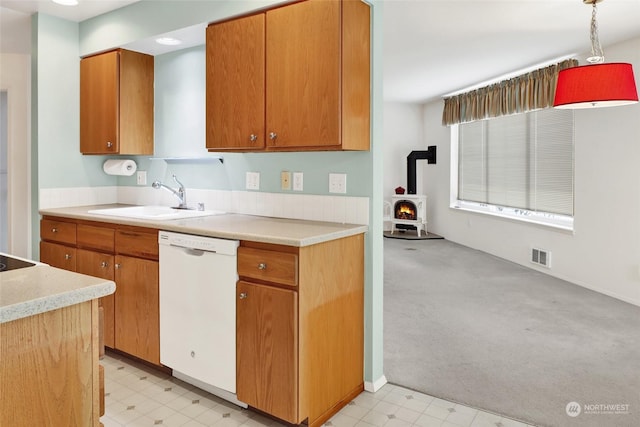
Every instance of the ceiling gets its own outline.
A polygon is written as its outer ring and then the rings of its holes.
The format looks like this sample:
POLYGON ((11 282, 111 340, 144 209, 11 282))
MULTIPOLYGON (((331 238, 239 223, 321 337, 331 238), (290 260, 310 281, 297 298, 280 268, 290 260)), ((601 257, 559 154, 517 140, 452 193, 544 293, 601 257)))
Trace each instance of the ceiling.
MULTIPOLYGON (((589 29, 592 8, 578 0, 383 0, 383 39, 384 43, 383 76, 385 101, 424 103, 461 90, 494 81, 569 57, 576 57, 584 64, 584 55, 590 50, 589 29)), ((3 39, 13 19, 24 19, 25 15, 38 11, 77 22, 137 2, 132 0, 80 0, 80 6, 68 7, 56 5, 47 0, 36 1, 20 0, 0 0, 3 39)), ((600 40, 607 54, 607 46, 625 40, 640 37, 640 0, 608 0, 598 5, 598 20, 600 40)), ((151 40, 143 40, 127 47, 137 50, 147 50, 153 54, 164 53, 158 50, 150 51, 151 40)), ((196 26, 184 32, 196 31, 195 39, 190 44, 204 43, 203 26, 196 26)), ((608 58, 624 62, 625 58, 608 58)))

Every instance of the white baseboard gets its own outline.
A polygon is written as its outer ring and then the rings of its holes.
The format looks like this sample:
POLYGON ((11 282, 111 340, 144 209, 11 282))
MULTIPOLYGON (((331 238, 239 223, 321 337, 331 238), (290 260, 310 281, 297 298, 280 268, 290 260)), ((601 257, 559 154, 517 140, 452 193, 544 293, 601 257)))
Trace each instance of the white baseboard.
POLYGON ((364 385, 365 391, 371 392, 374 393, 379 390, 386 384, 387 384, 387 380, 385 376, 383 374, 381 377, 376 380, 377 381, 371 382, 365 381, 364 385))

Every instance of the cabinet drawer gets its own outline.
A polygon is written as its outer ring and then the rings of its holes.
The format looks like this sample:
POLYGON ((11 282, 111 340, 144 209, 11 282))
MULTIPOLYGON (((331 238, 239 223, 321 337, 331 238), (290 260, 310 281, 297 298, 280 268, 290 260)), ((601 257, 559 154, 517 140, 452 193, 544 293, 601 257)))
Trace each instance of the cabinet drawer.
POLYGON ((135 229, 117 229, 115 235, 115 246, 117 254, 123 254, 156 260, 158 259, 158 236, 157 231, 153 230, 135 229))
POLYGON ((41 238, 44 240, 52 241, 74 245, 76 244, 76 224, 74 223, 59 221, 48 219, 42 219, 40 224, 41 232, 41 238))
POLYGON ((41 241, 40 244, 40 261, 54 267, 75 272, 76 270, 76 248, 49 242, 41 241))
POLYGON ((86 225, 80 223, 77 227, 77 243, 78 247, 81 247, 95 249, 105 252, 114 253, 115 239, 114 240, 115 230, 111 228, 86 225))
POLYGON ((298 282, 298 255, 291 253, 286 253, 253 248, 245 247, 240 247, 238 250, 238 273, 240 277, 256 279, 291 286, 297 286, 298 282))

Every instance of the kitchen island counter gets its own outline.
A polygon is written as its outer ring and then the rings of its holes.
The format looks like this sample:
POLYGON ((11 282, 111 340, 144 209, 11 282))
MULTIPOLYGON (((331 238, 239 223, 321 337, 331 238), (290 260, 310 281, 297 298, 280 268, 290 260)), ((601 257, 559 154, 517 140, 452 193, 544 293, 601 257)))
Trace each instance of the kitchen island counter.
POLYGON ((63 270, 45 265, 36 265, 36 266, 1 272, 0 277, 0 324, 88 301, 111 294, 116 290, 114 282, 63 270))
POLYGON ((112 204, 108 205, 87 206, 47 209, 40 210, 40 214, 44 216, 53 216, 109 223, 153 228, 190 234, 228 239, 241 240, 290 246, 303 247, 364 233, 369 230, 367 225, 344 224, 327 222, 288 219, 236 214, 227 214, 176 220, 153 220, 119 217, 88 213, 90 210, 124 207, 129 205, 112 204))

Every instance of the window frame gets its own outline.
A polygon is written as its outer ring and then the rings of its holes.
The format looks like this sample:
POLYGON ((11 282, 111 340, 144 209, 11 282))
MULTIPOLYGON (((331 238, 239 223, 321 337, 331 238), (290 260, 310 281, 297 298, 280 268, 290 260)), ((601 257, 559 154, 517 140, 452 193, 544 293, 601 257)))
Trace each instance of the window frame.
MULTIPOLYGON (((572 215, 544 212, 538 212, 525 209, 462 200, 458 199, 459 183, 459 124, 450 125, 450 144, 451 150, 450 163, 450 208, 456 210, 469 212, 486 215, 499 218, 543 226, 558 230, 573 232, 574 226, 575 210, 572 215)), ((573 193, 574 205, 575 207, 575 164, 573 170, 573 183, 574 189, 573 193)))

